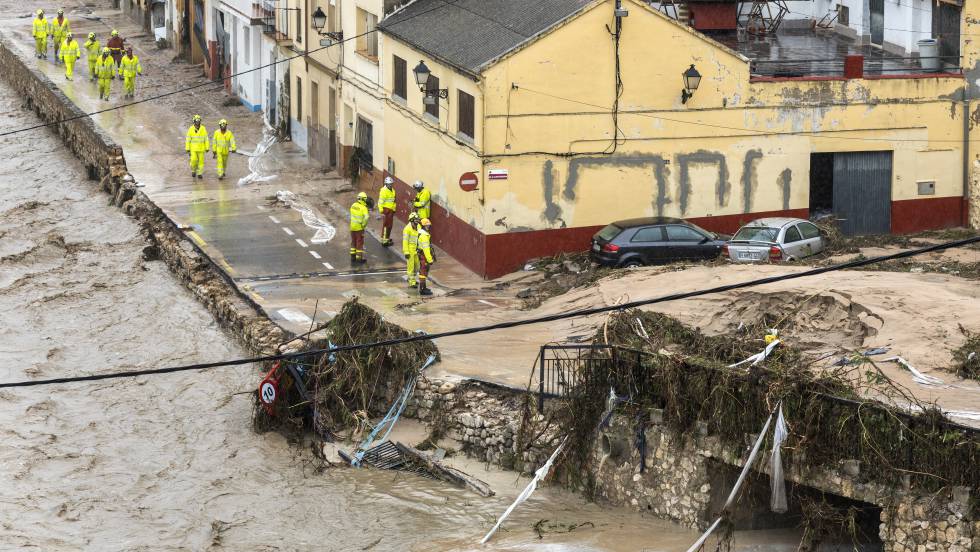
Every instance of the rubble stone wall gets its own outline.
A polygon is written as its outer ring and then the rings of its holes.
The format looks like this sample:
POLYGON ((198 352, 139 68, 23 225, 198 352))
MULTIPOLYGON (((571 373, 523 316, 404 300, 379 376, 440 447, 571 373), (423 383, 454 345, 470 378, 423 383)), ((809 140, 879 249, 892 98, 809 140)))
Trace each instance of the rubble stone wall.
POLYGON ((65 121, 48 127, 60 136, 65 145, 87 168, 89 177, 100 182, 101 188, 112 197, 113 203, 139 222, 150 245, 143 251, 146 257, 163 259, 177 277, 209 310, 222 325, 237 335, 248 349, 257 355, 273 354, 278 344, 286 338, 284 332, 267 318, 257 305, 239 291, 233 283, 194 242, 190 240, 166 214, 136 186, 136 181, 128 172, 122 148, 100 129, 43 74, 26 65, 7 42, 5 37, 0 36, 0 74, 24 99, 26 107, 31 109, 46 123, 65 121))

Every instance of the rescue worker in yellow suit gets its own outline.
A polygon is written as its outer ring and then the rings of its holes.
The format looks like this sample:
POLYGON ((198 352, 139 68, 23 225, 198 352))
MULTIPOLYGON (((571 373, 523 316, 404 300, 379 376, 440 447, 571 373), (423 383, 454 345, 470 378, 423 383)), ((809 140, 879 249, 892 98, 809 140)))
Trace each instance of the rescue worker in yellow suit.
POLYGON ((73 37, 73 35, 70 31, 66 36, 64 41, 61 45, 59 52, 60 59, 65 63, 65 75, 67 80, 73 80, 73 70, 75 63, 81 56, 81 51, 77 42, 73 37))
POLYGON ((54 55, 56 62, 60 59, 59 55, 59 51, 67 35, 70 31, 70 24, 68 20, 64 15, 64 10, 59 8, 57 12, 57 16, 51 20, 49 32, 53 39, 54 55))
POLYGON ((233 133, 227 129, 228 123, 226 119, 219 120, 219 129, 215 131, 212 140, 212 145, 213 158, 217 160, 217 172, 219 180, 225 178, 225 170, 229 153, 237 151, 237 147, 233 133))
POLYGON ((93 32, 89 32, 87 41, 82 45, 87 52, 87 60, 90 76, 90 80, 94 82, 97 77, 97 69, 96 69, 101 49, 101 44, 96 38, 96 34, 93 32))
POLYGON ((108 48, 103 48, 102 54, 98 59, 96 65, 96 74, 98 81, 99 98, 108 101, 111 87, 111 81, 116 73, 116 64, 111 56, 108 48))
POLYGON ((382 219, 382 234, 381 245, 384 247, 389 247, 394 244, 391 237, 395 212, 396 212, 396 194, 393 188, 394 179, 390 176, 384 177, 384 184, 380 190, 378 203, 379 215, 382 219))
POLYGON ((403 238, 402 245, 403 253, 406 259, 406 273, 409 287, 413 288, 417 287, 417 276, 419 271, 418 258, 418 249, 419 217, 414 211, 408 215, 408 222, 403 230, 403 238))
POLYGON ((50 25, 44 15, 43 9, 37 9, 37 17, 33 20, 32 31, 32 35, 35 39, 36 43, 36 57, 44 60, 47 56, 47 38, 50 33, 50 25))
POLYGON ((419 265, 419 273, 418 277, 419 285, 419 292, 420 296, 430 296, 434 293, 427 286, 428 275, 431 267, 436 261, 435 257, 431 249, 431 221, 428 219, 421 219, 420 224, 421 228, 418 232, 418 236, 417 253, 419 265))
POLYGON ((364 258, 364 232, 368 222, 369 214, 368 198, 367 194, 363 192, 359 192, 355 201, 350 208, 350 222, 351 242, 350 255, 352 264, 366 262, 364 258))
POLYGON ((424 187, 424 183, 420 180, 416 180, 413 186, 416 191, 416 195, 414 199, 413 206, 421 219, 426 219, 430 217, 431 213, 431 194, 429 190, 424 187))
POLYGON ((118 74, 123 77, 124 87, 124 98, 134 98, 135 92, 135 80, 137 75, 142 75, 142 68, 138 57, 133 54, 131 46, 126 48, 126 54, 120 59, 118 74))
POLYGON ((192 124, 187 131, 185 141, 185 149, 189 156, 190 165, 192 178, 196 175, 198 179, 203 179, 204 157, 210 146, 207 130, 202 124, 202 119, 200 115, 193 115, 192 124))

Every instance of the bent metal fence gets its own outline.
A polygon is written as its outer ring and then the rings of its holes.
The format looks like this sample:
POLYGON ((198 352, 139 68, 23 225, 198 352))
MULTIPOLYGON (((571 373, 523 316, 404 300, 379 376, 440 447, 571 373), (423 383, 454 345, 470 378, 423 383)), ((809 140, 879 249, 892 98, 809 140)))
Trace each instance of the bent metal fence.
MULTIPOLYGON (((636 370, 642 370, 642 355, 648 354, 642 351, 615 346, 599 344, 568 344, 564 345, 545 345, 541 347, 538 360, 538 410, 543 411, 545 398, 565 397, 574 387, 585 382, 587 378, 608 378, 610 374, 617 373, 611 368, 624 364, 631 365, 636 370)), ((608 381, 604 383, 615 386, 616 382, 608 381)), ((648 378, 635 378, 635 380, 646 381, 648 378)), ((634 389, 629 391, 640 392, 645 390, 634 389)), ((621 393, 625 390, 617 390, 621 393)))

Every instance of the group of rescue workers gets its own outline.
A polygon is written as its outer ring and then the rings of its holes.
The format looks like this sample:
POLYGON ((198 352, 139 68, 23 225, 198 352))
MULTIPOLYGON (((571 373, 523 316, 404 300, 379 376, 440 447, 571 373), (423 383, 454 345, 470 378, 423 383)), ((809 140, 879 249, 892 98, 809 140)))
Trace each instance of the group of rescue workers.
POLYGON ((214 133, 210 140, 207 129, 202 123, 201 115, 193 115, 192 125, 188 128, 185 139, 185 150, 188 154, 192 180, 195 176, 199 179, 203 179, 204 161, 207 152, 212 151, 212 158, 217 160, 217 174, 219 179, 223 179, 225 175, 229 153, 238 151, 234 135, 228 128, 228 122, 225 118, 218 121, 219 128, 214 133))
MULTIPOLYGON (((402 251, 406 259, 406 273, 409 287, 417 288, 421 296, 428 296, 433 294, 427 285, 429 272, 436 259, 431 246, 431 193, 424 185, 422 181, 416 181, 413 186, 415 190, 415 195, 408 218, 408 222, 402 232, 402 251)), ((374 203, 365 192, 360 192, 350 208, 350 225, 351 239, 350 258, 352 264, 364 263, 364 235, 369 219, 369 212, 374 203)), ((393 246, 392 233, 394 217, 396 210, 396 193, 393 187, 394 181, 391 176, 386 176, 380 192, 377 204, 382 222, 382 247, 393 246)))
POLYGON ((101 45, 94 32, 90 32, 86 41, 81 47, 73 37, 69 20, 65 17, 63 9, 58 9, 56 16, 49 21, 45 19, 44 10, 39 9, 33 22, 32 31, 36 46, 36 56, 40 59, 48 59, 48 37, 52 41, 55 63, 63 63, 65 67, 65 76, 67 80, 73 80, 75 62, 81 58, 83 48, 87 55, 90 82, 97 82, 100 99, 109 100, 112 80, 121 77, 123 81, 124 98, 135 98, 136 76, 144 74, 139 59, 133 53, 131 47, 127 47, 124 40, 114 28, 105 47, 101 45))

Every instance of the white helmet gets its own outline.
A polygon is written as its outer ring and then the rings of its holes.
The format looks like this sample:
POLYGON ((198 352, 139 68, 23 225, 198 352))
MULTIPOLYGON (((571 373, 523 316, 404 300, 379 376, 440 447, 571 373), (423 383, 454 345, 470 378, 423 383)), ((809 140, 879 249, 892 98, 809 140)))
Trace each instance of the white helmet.
POLYGON ((417 189, 422 189, 424 186, 423 182, 420 180, 416 180, 413 185, 414 188, 417 189))
POLYGON ((388 185, 389 184, 393 184, 394 182, 393 178, 389 176, 386 176, 384 179, 384 184, 388 185))

